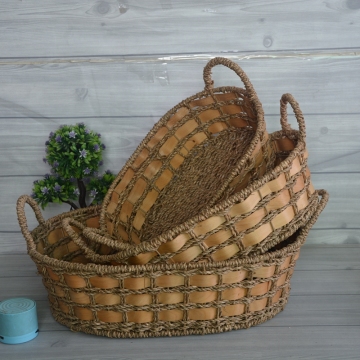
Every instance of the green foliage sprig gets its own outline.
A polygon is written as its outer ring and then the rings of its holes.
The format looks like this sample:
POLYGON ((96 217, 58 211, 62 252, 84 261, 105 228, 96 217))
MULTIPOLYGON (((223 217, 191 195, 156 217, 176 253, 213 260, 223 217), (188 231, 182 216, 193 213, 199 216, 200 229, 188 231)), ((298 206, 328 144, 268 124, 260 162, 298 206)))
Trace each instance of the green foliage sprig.
POLYGON ((115 178, 115 175, 109 170, 108 170, 100 177, 96 177, 92 178, 87 186, 90 191, 90 197, 93 198, 92 204, 101 204, 110 186, 113 182, 115 178))
POLYGON ((49 138, 46 142, 46 157, 42 160, 51 166, 51 174, 46 174, 42 180, 38 180, 34 182, 32 197, 40 204, 43 209, 51 202, 58 203, 69 203, 74 210, 79 207, 83 208, 87 206, 87 195, 90 191, 90 205, 101 203, 109 187, 116 177, 109 171, 98 177, 98 168, 103 165, 102 157, 102 153, 106 146, 101 142, 101 135, 87 129, 83 122, 75 125, 63 125, 55 132, 50 133, 49 138), (78 205, 74 202, 78 201, 78 205))
POLYGON ((98 169, 99 163, 102 159, 102 150, 105 148, 100 139, 100 135, 88 130, 84 124, 81 123, 74 126, 68 125, 63 125, 54 133, 50 133, 49 139, 46 143, 47 149, 47 154, 46 159, 49 164, 57 174, 66 179, 74 178, 81 179, 94 173, 98 169))

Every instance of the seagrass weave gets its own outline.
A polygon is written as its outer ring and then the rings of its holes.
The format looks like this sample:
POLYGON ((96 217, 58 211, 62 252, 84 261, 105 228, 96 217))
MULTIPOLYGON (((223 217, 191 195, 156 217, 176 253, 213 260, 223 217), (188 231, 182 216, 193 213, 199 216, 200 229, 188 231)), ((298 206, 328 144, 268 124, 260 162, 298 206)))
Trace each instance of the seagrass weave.
POLYGON ((274 161, 273 149, 269 146, 262 106, 252 85, 244 71, 232 61, 222 58, 214 58, 204 68, 205 89, 181 102, 165 114, 157 123, 141 143, 120 172, 105 197, 100 220, 100 226, 110 237, 136 245, 154 238, 195 216, 207 206, 214 205, 221 199, 247 186, 266 172, 274 161), (212 68, 220 64, 233 70, 240 77, 246 89, 231 86, 214 88, 211 73, 212 68))
MULTIPOLYGON (((304 118, 298 104, 290 94, 284 94, 281 99, 281 120, 282 130, 270 135, 268 144, 274 157, 271 169, 258 179, 253 181, 245 188, 211 206, 205 206, 196 215, 179 225, 175 222, 173 227, 159 236, 150 237, 145 233, 147 228, 143 229, 144 239, 138 244, 111 238, 103 231, 90 229, 77 223, 75 219, 64 219, 64 228, 90 259, 96 262, 109 262, 133 264, 160 263, 166 262, 170 263, 206 261, 218 261, 245 256, 249 254, 260 254, 284 239, 284 233, 290 230, 294 232, 310 218, 315 207, 316 197, 310 178, 310 173, 306 163, 308 155, 305 142, 306 135, 304 118), (299 126, 299 130, 291 130, 287 120, 287 102, 292 106, 299 126), (102 244, 101 249, 93 245, 102 244), (93 248, 89 248, 87 244, 92 244, 93 248)), ((183 194, 185 203, 187 194, 183 194)), ((129 222, 128 227, 134 226, 129 222)))
POLYGON ((316 209, 308 223, 294 234, 289 234, 288 239, 261 256, 250 256, 240 260, 230 260, 208 263, 157 264, 137 265, 101 265, 89 263, 83 252, 62 229, 62 220, 69 216, 88 226, 98 226, 100 207, 88 208, 65 213, 45 221, 35 201, 27 196, 20 197, 17 204, 17 211, 20 227, 27 243, 28 253, 37 266, 47 290, 52 314, 57 321, 75 331, 117 338, 167 336, 215 333, 254 326, 270 319, 282 310, 287 303, 290 289, 290 281, 300 249, 308 233, 326 204, 329 195, 323 190, 315 194, 322 197, 317 199, 316 209), (29 231, 24 211, 25 203, 33 208, 39 224, 33 231, 29 231))

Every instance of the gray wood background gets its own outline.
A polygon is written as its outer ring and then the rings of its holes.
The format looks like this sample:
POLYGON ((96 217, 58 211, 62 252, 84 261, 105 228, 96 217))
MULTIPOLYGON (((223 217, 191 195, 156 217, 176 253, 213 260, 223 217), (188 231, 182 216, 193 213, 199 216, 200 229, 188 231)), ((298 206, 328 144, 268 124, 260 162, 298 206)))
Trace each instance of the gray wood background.
MULTIPOLYGON (((30 297, 37 301, 40 333, 36 340, 15 347, 0 345, 0 359, 146 359, 150 360, 201 359, 358 359, 360 331, 360 245, 360 0, 101 0, 34 0, 0 1, 0 299, 18 296, 30 297), (330 191, 330 202, 311 232, 298 262, 292 283, 292 295, 285 311, 262 325, 248 330, 208 336, 165 339, 114 340, 70 332, 51 318, 44 288, 31 260, 26 254, 26 247, 17 222, 15 207, 17 198, 24 193, 30 194, 33 182, 50 170, 42 161, 48 134, 60 125, 82 122, 101 134, 106 145, 104 168, 118 172, 144 136, 165 112, 183 99, 203 89, 202 69, 213 56, 229 57, 238 63, 248 74, 263 104, 269 131, 279 130, 279 99, 284 92, 291 92, 301 105, 307 124, 310 169, 315 187, 330 191)), ((214 71, 215 84, 241 86, 235 74, 218 66, 214 71)), ((68 210, 68 206, 53 205, 44 211, 45 219, 68 210)), ((37 222, 28 208, 29 228, 34 228, 37 222)))
MULTIPOLYGON (((155 122, 172 106, 203 88, 202 69, 211 57, 219 55, 233 59, 247 72, 264 106, 269 131, 279 129, 279 98, 285 92, 291 92, 300 103, 307 122, 310 163, 315 188, 328 188, 332 199, 310 236, 308 243, 325 244, 360 243, 359 198, 360 164, 359 158, 360 112, 360 4, 360 0, 293 1, 251 1, 135 0, 41 1, 30 0, 16 2, 0 1, 0 192, 1 196, 0 209, 0 253, 22 253, 26 251, 18 226, 15 211, 15 204, 19 195, 31 192, 32 182, 50 170, 42 161, 45 142, 49 133, 60 125, 83 121, 91 128, 101 133, 106 144, 105 167, 117 172, 155 122)), ((240 84, 235 74, 218 66, 214 71, 215 83, 221 85, 240 84)), ((44 212, 46 218, 68 209, 54 204, 44 212)), ((33 228, 37 224, 29 211, 29 227, 33 228)))

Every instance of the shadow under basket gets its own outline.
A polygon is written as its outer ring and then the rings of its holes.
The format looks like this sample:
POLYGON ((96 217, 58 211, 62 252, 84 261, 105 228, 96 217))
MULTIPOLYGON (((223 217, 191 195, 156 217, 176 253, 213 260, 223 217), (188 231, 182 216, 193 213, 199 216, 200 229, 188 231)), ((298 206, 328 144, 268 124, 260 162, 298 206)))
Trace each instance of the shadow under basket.
POLYGON ((288 300, 290 289, 290 281, 301 247, 305 241, 309 231, 327 203, 328 195, 326 191, 320 189, 317 208, 309 222, 286 240, 263 255, 209 263, 197 262, 173 264, 123 265, 101 265, 88 262, 82 251, 62 230, 62 219, 69 216, 89 226, 98 227, 100 207, 95 207, 77 210, 57 216, 45 221, 35 201, 26 196, 19 197, 17 207, 18 217, 21 229, 27 243, 29 255, 36 264, 48 293, 52 314, 57 321, 75 331, 116 338, 150 337, 216 333, 237 329, 246 328, 265 322, 283 310, 288 300), (28 230, 24 209, 26 203, 32 207, 40 224, 32 232, 28 230))

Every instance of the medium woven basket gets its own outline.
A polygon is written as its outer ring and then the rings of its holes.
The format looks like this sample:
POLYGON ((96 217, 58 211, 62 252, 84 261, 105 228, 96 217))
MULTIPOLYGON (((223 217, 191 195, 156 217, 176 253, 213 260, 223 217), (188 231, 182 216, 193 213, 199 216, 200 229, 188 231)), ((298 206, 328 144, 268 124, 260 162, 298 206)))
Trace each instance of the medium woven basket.
MULTIPOLYGON (((133 232, 136 227, 139 231, 138 243, 131 242, 129 234, 119 239, 113 234, 112 240, 106 231, 88 228, 72 218, 64 219, 64 228, 73 239, 76 244, 80 246, 91 260, 98 263, 107 262, 134 264, 195 262, 200 261, 219 261, 263 253, 284 239, 284 233, 290 231, 294 232, 311 217, 317 202, 307 165, 306 135, 304 118, 298 104, 290 94, 283 94, 280 104, 282 130, 269 135, 268 145, 274 158, 265 174, 254 180, 243 189, 212 206, 204 205, 196 215, 179 224, 175 222, 171 228, 158 236, 150 237, 148 233, 149 227, 143 228, 137 224, 138 215, 146 216, 142 210, 137 210, 135 217, 121 211, 110 224, 114 223, 121 228, 133 232), (292 107, 299 125, 299 130, 291 130, 287 120, 287 106, 288 102, 292 107)), ((144 200, 157 191, 149 187, 140 198, 144 200)), ((108 217, 108 209, 113 205, 105 202, 101 215, 108 217)), ((116 182, 108 194, 113 198, 117 187, 116 182)), ((157 205, 160 209, 163 199, 160 194, 157 205)), ((130 204, 128 196, 122 204, 130 204)), ((121 172, 125 177, 130 168, 121 172)), ((161 224, 161 217, 154 224, 161 224)), ((144 224, 151 220, 143 218, 144 224)), ((188 197, 183 194, 185 203, 188 197)), ((137 188, 135 184, 131 193, 137 188)), ((124 195, 129 194, 124 189, 124 195)))
POLYGON ((57 216, 45 221, 35 201, 27 196, 20 197, 17 204, 17 213, 21 230, 26 240, 29 255, 36 264, 48 293, 52 314, 57 321, 75 331, 117 338, 167 336, 214 333, 249 327, 259 324, 271 318, 281 311, 287 303, 290 289, 290 281, 300 249, 309 231, 326 204, 328 197, 327 191, 320 191, 315 194, 322 196, 317 202, 316 209, 308 223, 294 234, 289 234, 289 239, 261 256, 250 256, 240 260, 230 260, 208 263, 157 264, 137 265, 100 265, 89 263, 83 252, 62 229, 62 220, 69 216, 88 226, 98 227, 100 207, 95 207, 77 210, 57 216), (40 225, 30 232, 27 225, 24 209, 26 203, 32 207, 40 225))

